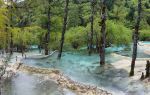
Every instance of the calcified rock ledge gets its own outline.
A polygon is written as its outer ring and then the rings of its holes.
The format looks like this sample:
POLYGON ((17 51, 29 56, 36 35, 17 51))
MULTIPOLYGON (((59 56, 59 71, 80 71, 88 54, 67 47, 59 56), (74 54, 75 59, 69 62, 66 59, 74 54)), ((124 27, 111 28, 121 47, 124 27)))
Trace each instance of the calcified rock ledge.
POLYGON ((35 74, 43 74, 49 78, 53 80, 62 88, 70 89, 71 90, 77 94, 78 95, 112 95, 112 93, 110 93, 98 87, 91 86, 87 85, 74 81, 68 77, 66 76, 58 70, 54 69, 48 69, 42 68, 32 67, 22 64, 20 65, 21 64, 16 64, 12 67, 14 68, 18 68, 19 65, 19 68, 18 70, 24 72, 35 74))
POLYGON ((11 66, 6 64, 5 63, 0 61, 0 70, 1 68, 0 73, 0 81, 4 81, 4 80, 12 78, 15 74, 16 73, 15 70, 12 70, 11 66))

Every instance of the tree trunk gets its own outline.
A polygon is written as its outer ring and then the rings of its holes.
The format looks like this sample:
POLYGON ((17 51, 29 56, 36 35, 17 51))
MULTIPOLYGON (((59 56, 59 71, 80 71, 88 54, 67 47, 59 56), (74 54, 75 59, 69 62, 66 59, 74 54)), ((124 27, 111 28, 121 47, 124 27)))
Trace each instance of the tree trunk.
POLYGON ((146 69, 146 76, 144 77, 148 78, 150 75, 150 62, 148 61, 147 60, 146 69))
MULTIPOLYGON (((6 44, 5 49, 6 53, 8 53, 9 47, 9 39, 6 39, 6 44)), ((6 38, 9 38, 8 29, 8 25, 6 23, 6 29, 5 27, 6 34, 6 38)))
POLYGON ((96 43, 96 51, 98 54, 99 50, 99 42, 98 35, 95 31, 96 43))
POLYGON ((144 80, 144 74, 143 71, 140 79, 140 80, 144 80))
MULTIPOLYGON (((11 36, 10 41, 10 53, 12 56, 13 52, 13 35, 11 31, 10 38, 11 36)), ((13 5, 13 0, 11 0, 11 12, 10 19, 11 23, 10 27, 13 28, 13 23, 12 25, 13 17, 12 13, 13 5)))
POLYGON ((65 11, 64 18, 63 26, 61 40, 60 44, 60 48, 58 56, 58 59, 61 59, 62 51, 64 42, 65 34, 66 29, 67 25, 68 12, 69 0, 66 0, 66 3, 64 13, 65 11))
POLYGON ((12 40, 13 36, 11 32, 11 34, 10 45, 10 53, 12 56, 13 52, 13 38, 12 40))
POLYGON ((91 3, 91 18, 90 16, 91 28, 90 36, 89 47, 89 55, 91 55, 93 48, 93 36, 94 28, 93 30, 94 17, 94 12, 95 0, 92 0, 91 3))
POLYGON ((79 20, 80 18, 79 26, 85 26, 85 22, 83 16, 82 17, 83 11, 83 6, 81 2, 76 3, 78 4, 78 10, 79 20))
POLYGON ((22 57, 24 56, 24 47, 25 46, 21 45, 21 49, 22 57))
POLYGON ((41 45, 42 44, 38 45, 39 53, 41 53, 41 45))
POLYGON ((131 67, 130 74, 128 75, 133 76, 134 76, 134 71, 135 63, 137 55, 137 45, 139 37, 139 28, 141 17, 141 0, 138 0, 138 16, 137 21, 135 25, 135 30, 133 34, 133 49, 132 58, 131 67))
POLYGON ((105 38, 106 30, 106 0, 104 0, 102 1, 101 10, 102 8, 101 15, 101 20, 102 18, 101 25, 101 37, 100 50, 100 65, 104 65, 105 63, 105 48, 106 44, 105 46, 106 42, 106 36, 105 38))
POLYGON ((47 32, 45 36, 45 55, 48 55, 49 53, 48 45, 50 38, 50 22, 51 24, 50 19, 51 21, 50 13, 50 9, 51 11, 50 6, 51 0, 49 0, 49 2, 47 3, 49 3, 47 15, 48 19, 47 26, 47 32))

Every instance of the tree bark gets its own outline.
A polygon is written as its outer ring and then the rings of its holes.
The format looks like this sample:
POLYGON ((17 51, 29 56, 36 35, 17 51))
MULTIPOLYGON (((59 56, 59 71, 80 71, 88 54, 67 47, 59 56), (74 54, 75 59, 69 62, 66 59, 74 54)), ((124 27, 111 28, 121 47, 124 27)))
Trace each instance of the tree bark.
MULTIPOLYGON (((11 31, 10 38, 10 53, 12 56, 13 52, 13 35, 11 31)), ((11 23, 10 27, 13 28, 12 20, 13 20, 12 12, 13 6, 13 0, 11 0, 11 12, 10 19, 11 23)))
POLYGON ((83 13, 83 7, 82 2, 78 2, 77 5, 78 3, 78 10, 79 20, 80 18, 79 26, 85 26, 85 21, 82 15, 83 13))
POLYGON ((50 13, 51 7, 50 6, 51 0, 49 0, 48 4, 49 2, 48 6, 47 19, 48 17, 47 28, 47 32, 45 36, 45 55, 48 55, 49 53, 48 45, 50 38, 50 27, 51 21, 50 23, 51 17, 50 13))
POLYGON ((106 44, 105 46, 106 42, 106 36, 105 38, 106 32, 106 0, 102 0, 101 10, 102 8, 101 13, 101 21, 102 19, 101 24, 101 37, 100 50, 100 65, 105 65, 105 48, 106 44))
POLYGON ((140 80, 144 80, 144 74, 143 71, 140 79, 140 80))
POLYGON ((141 0, 138 0, 138 15, 137 20, 135 25, 135 29, 133 35, 133 51, 132 56, 131 67, 130 74, 128 75, 133 76, 134 76, 134 71, 135 63, 137 55, 137 45, 139 37, 139 29, 140 25, 139 27, 141 19, 141 0))
POLYGON ((11 32, 11 36, 10 45, 10 53, 12 56, 13 52, 13 39, 12 41, 13 36, 11 32))
POLYGON ((93 30, 94 18, 94 12, 95 0, 92 0, 91 3, 91 18, 90 16, 91 28, 90 36, 89 47, 89 55, 91 55, 93 48, 93 36, 94 28, 93 30))
POLYGON ((147 60, 146 69, 146 76, 144 77, 148 78, 150 75, 150 62, 148 61, 147 60))
POLYGON ((62 33, 60 45, 60 48, 58 56, 58 59, 61 59, 62 51, 65 37, 66 27, 67 29, 67 24, 68 12, 69 0, 66 0, 66 3, 64 13, 65 11, 63 24, 62 33))
POLYGON ((96 52, 98 53, 100 51, 99 48, 99 42, 98 35, 95 31, 96 43, 96 52))

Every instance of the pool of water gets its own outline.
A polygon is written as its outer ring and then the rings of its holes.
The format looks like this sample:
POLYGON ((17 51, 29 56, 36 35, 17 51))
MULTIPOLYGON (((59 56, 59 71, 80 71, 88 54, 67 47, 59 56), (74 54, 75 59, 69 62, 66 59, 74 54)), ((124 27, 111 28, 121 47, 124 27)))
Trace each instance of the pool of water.
MULTIPOLYGON (((39 67, 50 68, 54 68, 58 69, 70 77, 74 80, 81 82, 98 86, 102 87, 106 87, 110 90, 112 90, 112 86, 115 87, 114 86, 112 82, 110 86, 109 80, 110 81, 114 78, 110 78, 112 77, 110 76, 114 77, 115 73, 114 75, 115 71, 111 76, 110 73, 111 72, 106 72, 109 74, 100 74, 99 71, 100 66, 99 63, 99 58, 98 54, 94 54, 91 56, 90 56, 80 53, 65 52, 64 54, 63 52, 62 58, 61 60, 57 60, 57 56, 58 54, 56 53, 51 57, 44 59, 37 60, 31 59, 29 59, 23 60, 24 64, 26 64, 32 66, 39 67)), ((119 60, 124 58, 119 58, 116 56, 110 55, 112 54, 107 54, 106 57, 107 60, 106 61, 108 64, 119 60)), ((126 76, 128 76, 127 72, 125 75, 126 76)), ((114 87, 113 92, 114 91, 116 90, 114 87)), ((121 91, 120 93, 122 93, 121 91)))
MULTIPOLYGON (((55 68, 61 70, 62 72, 70 77, 75 80, 81 82, 98 86, 106 88, 107 90, 114 91, 118 93, 118 95, 122 95, 125 93, 127 93, 130 82, 128 79, 128 72, 122 69, 123 70, 119 70, 114 68, 111 70, 101 72, 102 68, 100 66, 99 61, 100 59, 98 54, 93 54, 90 56, 88 56, 86 52, 80 51, 82 52, 63 52, 61 60, 57 60, 57 56, 58 54, 56 53, 52 56, 48 58, 42 59, 29 59, 23 60, 24 63, 31 66, 49 68, 55 68), (122 82, 123 80, 123 84, 122 82)), ((106 49, 106 63, 112 63, 123 59, 126 57, 131 57, 131 47, 127 47, 124 46, 120 47, 110 47, 106 49), (124 56, 114 56, 113 53, 116 53, 124 56)), ((139 47, 138 52, 138 57, 141 58, 150 58, 150 56, 146 54, 143 51, 148 48, 144 48, 140 46, 137 47, 139 47)), ((138 84, 140 88, 136 91, 135 90, 136 95, 144 95, 140 93, 144 93, 143 90, 144 92, 142 85, 138 84)), ((132 85, 137 85, 135 81, 135 84, 132 85)), ((132 87, 134 86, 130 86, 132 87)))
POLYGON ((142 41, 143 44, 149 44, 150 46, 150 41, 142 41))
MULTIPOLYGON (((117 92, 113 95, 144 95, 146 94, 143 94, 145 88, 138 82, 131 83, 128 78, 128 72, 122 69, 110 68, 112 69, 105 68, 105 70, 101 67, 100 66, 99 61, 100 59, 98 54, 93 54, 90 56, 86 53, 82 51, 80 52, 63 52, 61 60, 57 60, 57 53, 50 57, 42 59, 27 59, 23 60, 23 63, 27 65, 38 67, 50 68, 54 68, 58 69, 73 79, 73 80, 97 86, 102 87, 113 92, 117 92), (135 89, 134 87, 137 87, 138 84, 138 88, 135 89), (130 90, 129 88, 131 88, 131 92, 130 90), (128 94, 130 93, 132 93, 132 94, 128 94)), ((36 94, 42 92, 44 92, 43 93, 47 91, 39 90, 39 91, 34 88, 37 83, 35 80, 37 80, 36 78, 31 75, 22 74, 21 77, 15 78, 9 83, 6 85, 10 85, 12 86, 8 86, 11 90, 7 92, 13 91, 10 93, 20 93, 18 94, 3 94, 6 95, 56 95, 54 94, 36 94), (23 88, 26 91, 32 91, 30 92, 34 94, 19 94, 23 92, 23 88), (17 84, 18 79, 22 79, 17 84), (24 85, 26 85, 22 88, 20 87, 24 85), (25 79, 24 76, 28 76, 25 79), (22 84, 22 82, 25 83, 26 84, 22 84), (29 85, 32 84, 33 86, 29 85), (22 85, 20 86, 21 83, 22 85)), ((130 57, 131 57, 131 47, 111 47, 106 49, 106 63, 112 63, 121 60, 125 58, 125 56, 130 57), (117 53, 120 55, 124 55, 122 56, 114 56, 113 53, 117 53)), ((143 58, 150 58, 150 56, 144 53, 144 50, 148 50, 150 47, 146 48, 144 48, 141 46, 139 46, 138 55, 138 57, 143 58)), ((53 87, 55 88, 54 92, 60 92, 56 89, 59 87, 55 86, 53 87)), ((41 88, 46 89, 50 89, 50 87, 46 87, 44 86, 41 88)), ((13 61, 15 61, 15 56, 13 56, 13 61)), ((49 93, 51 92, 46 92, 49 93)), ((60 95, 62 94, 57 94, 60 95)))
POLYGON ((41 75, 35 75, 23 73, 19 72, 16 76, 11 79, 6 80, 1 84, 2 86, 1 91, 1 95, 76 95, 75 93, 70 90, 65 88, 61 88, 52 80, 48 78, 46 79, 41 75))
MULTIPOLYGON (((139 42, 137 48, 138 46, 137 51, 137 58, 150 58, 150 45, 150 41, 145 41, 143 42, 139 42), (149 53, 147 53, 148 51, 149 53)), ((114 52, 116 53, 123 56, 132 57, 132 50, 133 46, 131 44, 130 46, 125 47, 124 46, 122 50, 120 49, 121 50, 114 52)), ((119 46, 118 48, 120 48, 119 46)), ((112 49, 111 48, 111 50, 112 50, 112 49)))
POLYGON ((59 90, 58 86, 54 81, 50 80, 44 80, 40 77, 35 76, 31 74, 19 73, 19 74, 11 79, 7 80, 3 83, 2 90, 1 88, 2 95, 63 95, 63 93, 59 90))

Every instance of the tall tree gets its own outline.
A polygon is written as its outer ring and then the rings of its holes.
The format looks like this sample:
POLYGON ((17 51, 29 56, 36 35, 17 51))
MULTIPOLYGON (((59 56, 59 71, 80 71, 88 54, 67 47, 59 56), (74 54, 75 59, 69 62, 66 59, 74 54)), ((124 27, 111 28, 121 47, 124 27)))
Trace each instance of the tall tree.
POLYGON ((50 38, 50 27, 51 21, 50 23, 51 19, 51 14, 50 13, 51 7, 50 6, 51 0, 48 1, 48 5, 47 18, 48 18, 47 25, 47 33, 45 35, 45 55, 48 55, 49 53, 48 45, 50 38))
POLYGON ((65 34, 67 26, 67 24, 68 12, 69 0, 64 1, 66 2, 65 7, 64 13, 65 11, 63 24, 62 33, 60 45, 60 48, 58 56, 58 60, 59 59, 61 58, 63 46, 64 42, 65 34))
POLYGON ((8 16, 6 15, 8 12, 8 11, 3 1, 1 0, 0 1, 0 49, 3 49, 7 47, 8 43, 7 44, 8 39, 7 41, 8 38, 7 37, 8 33, 7 30, 8 26, 7 28, 8 20, 8 16))
POLYGON ((139 37, 139 30, 141 18, 141 13, 142 9, 141 5, 142 7, 141 2, 141 0, 138 0, 138 15, 136 23, 134 29, 135 29, 133 35, 133 49, 132 58, 131 67, 130 74, 128 75, 133 76, 134 76, 134 71, 135 63, 137 55, 137 45, 139 37))
MULTIPOLYGON (((12 24, 13 18, 13 14, 12 16, 13 12, 12 14, 13 10, 13 0, 10 0, 10 27, 13 28, 13 22, 12 24)), ((10 38, 10 54, 13 54, 13 36, 11 31, 10 38)))
POLYGON ((92 0, 91 3, 91 17, 90 18, 91 26, 90 30, 91 28, 90 34, 89 47, 89 55, 91 55, 93 47, 93 36, 94 28, 93 30, 94 17, 94 12, 95 0, 92 0))
MULTIPOLYGON (((5 2, 9 11, 8 14, 9 12, 9 21, 10 25, 9 23, 11 29, 13 29, 14 25, 13 26, 14 22, 13 23, 14 19, 13 21, 14 18, 14 12, 15 8, 17 8, 15 5, 18 3, 17 0, 13 1, 15 0, 6 0, 5 2)), ((10 44, 9 42, 10 53, 12 56, 13 52, 14 45, 13 38, 13 34, 11 30, 10 32, 10 44)), ((6 26, 7 26, 7 25, 6 24, 6 26)), ((6 50, 6 52, 7 52, 7 51, 6 50)))
POLYGON ((103 65, 105 64, 105 52, 106 40, 106 36, 105 38, 106 34, 106 0, 101 0, 103 1, 99 0, 101 1, 101 37, 100 50, 100 64, 103 65))
POLYGON ((78 16, 80 20, 79 21, 79 26, 85 26, 85 21, 83 17, 83 3, 85 2, 81 1, 79 1, 76 3, 78 6, 78 15, 80 16, 78 16))

